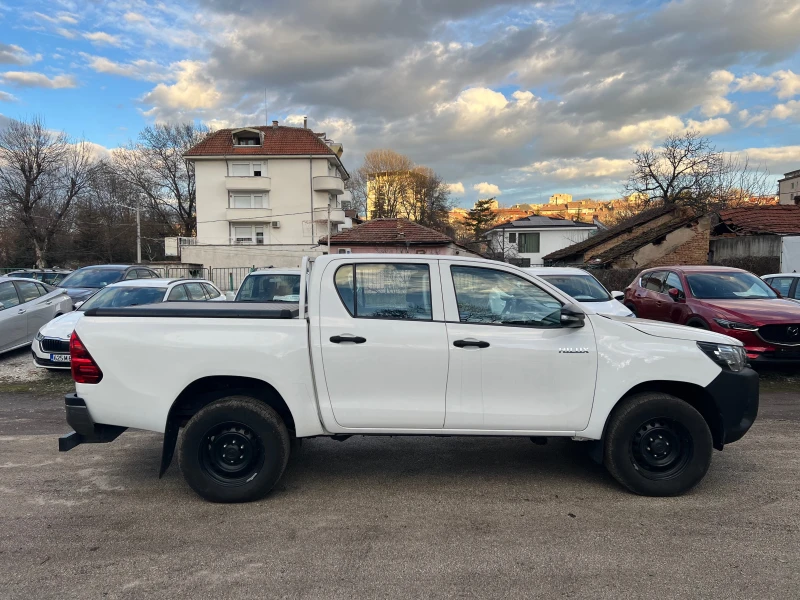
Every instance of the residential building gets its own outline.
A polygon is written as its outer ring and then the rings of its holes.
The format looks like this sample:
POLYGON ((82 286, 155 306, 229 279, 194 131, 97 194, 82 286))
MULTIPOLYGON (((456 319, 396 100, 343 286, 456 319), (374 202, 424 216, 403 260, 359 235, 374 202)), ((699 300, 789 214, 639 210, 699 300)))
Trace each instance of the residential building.
POLYGON ((197 238, 181 248, 182 260, 220 266, 231 261, 246 265, 279 264, 275 257, 290 250, 296 254, 321 254, 324 249, 317 248, 317 239, 330 228, 333 233, 351 224, 344 211, 348 197, 343 184, 350 177, 341 161, 343 146, 305 127, 279 126, 276 120, 272 125, 218 130, 183 155, 194 164, 196 179, 197 238), (241 247, 233 253, 230 247, 241 247))
MULTIPOLYGON (((330 252, 342 254, 355 253, 388 253, 481 256, 467 248, 458 244, 448 236, 440 232, 405 219, 395 218, 378 218, 363 223, 331 236, 330 252)), ((319 244, 327 244, 327 238, 321 238, 319 244)))
POLYGON ((597 225, 564 219, 532 215, 496 226, 485 234, 491 254, 524 266, 541 265, 546 255, 583 241, 587 239, 597 231, 597 225))
POLYGON ((779 180, 779 203, 782 205, 800 205, 800 170, 796 170, 785 174, 783 178, 779 180))
POLYGON ((549 204, 566 204, 572 202, 572 195, 564 193, 557 193, 549 197, 549 204))

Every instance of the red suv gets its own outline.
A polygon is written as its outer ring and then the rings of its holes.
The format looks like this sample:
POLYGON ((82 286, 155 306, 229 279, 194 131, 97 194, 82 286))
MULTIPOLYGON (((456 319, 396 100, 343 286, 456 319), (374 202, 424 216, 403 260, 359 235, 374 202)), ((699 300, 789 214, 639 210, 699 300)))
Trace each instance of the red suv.
POLYGON ((725 267, 705 266, 684 266, 680 267, 662 267, 645 270, 626 288, 624 303, 637 317, 670 322, 711 330, 739 339, 745 346, 749 359, 754 363, 769 362, 800 361, 800 304, 784 299, 758 277, 744 270, 725 267))

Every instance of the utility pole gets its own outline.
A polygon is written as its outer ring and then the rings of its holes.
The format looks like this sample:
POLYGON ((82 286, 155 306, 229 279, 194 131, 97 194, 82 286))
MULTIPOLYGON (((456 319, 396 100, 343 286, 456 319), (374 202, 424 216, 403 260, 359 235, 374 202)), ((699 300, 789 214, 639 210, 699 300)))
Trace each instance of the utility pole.
POLYGON ((329 199, 327 211, 327 230, 328 228, 327 238, 328 254, 331 254, 331 201, 329 195, 329 199))

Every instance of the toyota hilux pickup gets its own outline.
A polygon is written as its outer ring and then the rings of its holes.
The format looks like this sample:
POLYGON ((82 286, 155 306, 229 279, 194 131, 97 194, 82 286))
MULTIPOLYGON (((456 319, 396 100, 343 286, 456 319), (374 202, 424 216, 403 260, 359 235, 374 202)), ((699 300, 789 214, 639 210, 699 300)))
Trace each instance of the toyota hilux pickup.
POLYGON ((182 429, 178 460, 187 484, 205 499, 220 502, 251 501, 265 496, 284 473, 291 448, 302 438, 328 436, 341 441, 353 435, 526 436, 539 443, 556 436, 583 442, 619 483, 637 494, 656 496, 677 495, 695 486, 708 471, 713 451, 740 439, 753 424, 758 408, 758 376, 748 365, 741 342, 721 334, 678 325, 595 314, 546 281, 509 264, 458 256, 347 254, 303 260, 298 303, 173 303, 136 307, 87 309, 70 340, 71 366, 77 392, 65 397, 67 421, 74 431, 58 440, 62 452, 84 443, 113 442, 127 427, 163 433, 161 476, 170 465, 182 429))

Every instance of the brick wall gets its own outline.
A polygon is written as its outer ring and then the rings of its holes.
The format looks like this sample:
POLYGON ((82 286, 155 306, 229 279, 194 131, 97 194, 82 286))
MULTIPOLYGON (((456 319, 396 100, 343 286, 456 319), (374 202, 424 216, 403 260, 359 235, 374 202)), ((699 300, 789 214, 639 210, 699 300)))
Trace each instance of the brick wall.
POLYGON ((598 255, 615 246, 641 234, 653 228, 661 225, 675 218, 672 214, 666 214, 641 225, 636 226, 629 232, 622 232, 614 236, 610 239, 597 246, 587 250, 584 256, 584 261, 587 262, 594 256, 598 255))
POLYGON ((710 231, 710 221, 709 217, 703 217, 689 226, 683 227, 668 234, 664 240, 657 244, 649 244, 624 257, 617 259, 613 264, 613 268, 637 268, 641 269, 659 266, 682 265, 702 265, 707 264, 709 247, 710 231))

